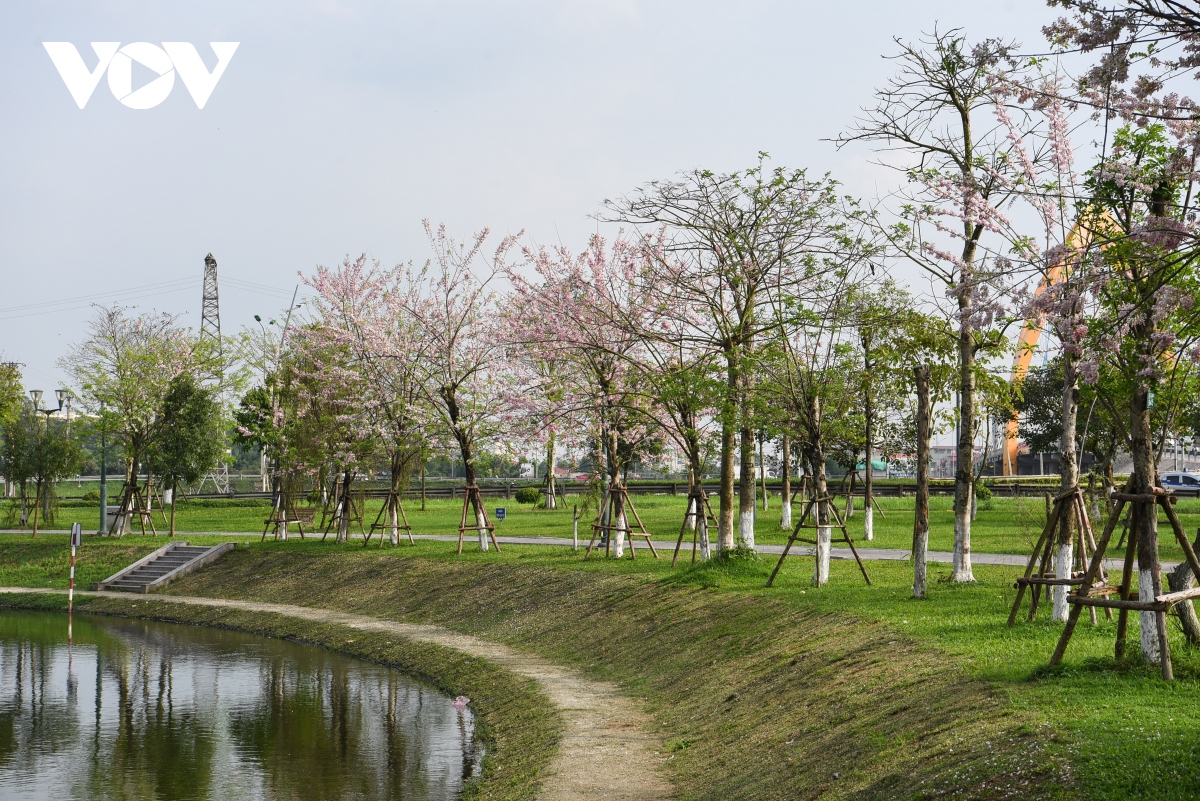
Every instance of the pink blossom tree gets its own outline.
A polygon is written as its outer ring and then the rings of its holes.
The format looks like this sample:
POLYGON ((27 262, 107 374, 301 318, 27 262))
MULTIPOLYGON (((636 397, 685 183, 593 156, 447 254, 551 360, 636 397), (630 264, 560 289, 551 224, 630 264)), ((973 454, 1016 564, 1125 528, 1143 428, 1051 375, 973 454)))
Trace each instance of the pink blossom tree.
POLYGON ((848 217, 835 181, 828 177, 812 179, 803 171, 768 167, 763 153, 757 165, 741 172, 718 174, 698 169, 681 175, 677 180, 652 182, 624 199, 607 202, 609 218, 639 227, 649 261, 633 278, 646 295, 673 299, 659 311, 669 329, 676 330, 687 347, 697 353, 720 352, 725 381, 719 407, 721 433, 720 472, 719 546, 723 551, 734 547, 734 501, 735 445, 740 452, 739 537, 745 547, 754 549, 754 378, 761 337, 774 325, 769 316, 769 291, 784 292, 800 287, 826 269, 819 256, 835 244, 832 234, 848 217))
MULTIPOLYGON (((524 266, 536 275, 536 283, 515 267, 508 271, 514 290, 505 311, 510 340, 521 347, 528 362, 534 363, 540 392, 528 395, 546 425, 570 419, 594 432, 607 481, 606 493, 622 485, 622 475, 637 452, 658 430, 653 414, 648 414, 642 374, 636 368, 643 342, 619 322, 645 316, 633 277, 641 262, 641 249, 619 238, 610 250, 602 238, 594 236, 583 253, 575 255, 563 247, 524 250, 524 266)), ((614 554, 622 556, 628 523, 621 508, 614 529, 614 554)))
POLYGON ((1003 318, 1011 275, 1002 250, 988 249, 989 236, 1000 246, 1016 236, 1006 210, 1020 197, 1005 128, 990 117, 1005 84, 1021 75, 1008 60, 1010 46, 992 39, 971 46, 957 31, 935 32, 921 44, 899 43, 898 74, 876 94, 876 102, 839 141, 840 147, 853 142, 870 142, 895 155, 888 163, 906 176, 908 186, 890 198, 898 222, 880 228, 897 252, 946 287, 948 314, 956 323, 959 343, 959 393, 953 581, 974 581, 971 563, 971 516, 975 478, 973 470, 977 412, 976 363, 979 353, 1005 344, 995 324, 1003 318))
MULTIPOLYGON (((434 411, 436 424, 456 445, 462 459, 468 488, 476 486, 476 457, 484 443, 501 442, 508 424, 502 403, 509 378, 505 340, 498 328, 499 318, 493 281, 505 268, 505 259, 519 235, 504 237, 490 257, 482 251, 490 232, 485 228, 464 244, 450 237, 444 225, 435 228, 427 221, 423 222, 433 255, 420 270, 405 269, 391 302, 395 314, 410 317, 422 349, 417 363, 419 389, 425 403, 434 411)), ((481 550, 488 550, 487 518, 478 494, 472 495, 472 506, 481 550)))
POLYGON ((341 358, 328 368, 323 385, 328 397, 348 397, 351 402, 347 408, 354 430, 379 444, 390 468, 390 488, 384 511, 388 519, 391 544, 398 544, 403 485, 420 455, 423 426, 427 423, 428 412, 421 390, 421 363, 425 346, 411 317, 395 312, 404 269, 383 270, 378 263, 368 263, 365 254, 355 259, 348 258, 335 268, 318 267, 314 274, 303 279, 317 293, 309 306, 316 317, 315 323, 304 331, 305 340, 317 345, 319 350, 341 353, 341 358))

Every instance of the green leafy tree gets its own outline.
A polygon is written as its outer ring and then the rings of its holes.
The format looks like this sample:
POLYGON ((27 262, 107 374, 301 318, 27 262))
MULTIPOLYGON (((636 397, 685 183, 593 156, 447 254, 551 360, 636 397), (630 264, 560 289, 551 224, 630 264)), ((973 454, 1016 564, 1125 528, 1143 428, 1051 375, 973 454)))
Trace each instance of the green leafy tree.
POLYGON ((163 402, 174 381, 184 374, 194 373, 201 364, 211 364, 211 354, 202 353, 203 346, 169 314, 150 314, 130 318, 121 306, 99 308, 90 324, 88 338, 72 347, 59 364, 73 376, 84 410, 96 416, 99 430, 112 435, 123 449, 127 467, 127 478, 114 528, 114 533, 123 533, 125 523, 131 513, 136 482, 148 447, 158 430, 163 402))
POLYGON ((158 428, 146 451, 145 464, 154 475, 159 476, 171 491, 170 536, 174 537, 176 502, 179 487, 195 483, 221 461, 226 449, 226 424, 217 389, 200 385, 191 374, 183 374, 171 383, 160 410, 158 428))
POLYGON ((57 496, 55 486, 57 482, 77 473, 83 459, 83 451, 78 439, 72 431, 69 422, 45 419, 35 421, 35 431, 29 442, 31 449, 29 459, 31 478, 35 483, 36 492, 33 513, 33 537, 37 534, 39 509, 43 510, 46 524, 54 523, 57 496))
POLYGON ((34 451, 33 440, 36 439, 38 422, 36 413, 28 402, 17 406, 15 414, 3 424, 3 448, 0 452, 0 466, 8 483, 16 486, 19 499, 19 526, 25 526, 28 520, 28 484, 34 473, 32 458, 34 451))

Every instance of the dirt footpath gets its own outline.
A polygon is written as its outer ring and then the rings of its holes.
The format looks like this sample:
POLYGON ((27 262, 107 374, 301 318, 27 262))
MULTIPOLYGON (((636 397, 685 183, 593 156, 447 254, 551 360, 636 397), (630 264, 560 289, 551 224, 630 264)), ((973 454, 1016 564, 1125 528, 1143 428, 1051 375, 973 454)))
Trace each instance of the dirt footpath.
MULTIPOLYGON (((540 798, 550 801, 581 801, 585 799, 649 800, 671 798, 671 787, 656 769, 655 739, 647 733, 649 717, 640 711, 611 684, 593 681, 570 669, 507 647, 435 626, 410 624, 301 606, 186 596, 152 595, 139 599, 274 613, 312 621, 334 623, 368 631, 385 632, 450 648, 488 661, 536 681, 558 709, 566 725, 558 753, 550 765, 540 798)), ((132 599, 127 592, 76 592, 80 594, 132 599)), ((39 592, 28 588, 0 588, 0 592, 39 592)), ((41 592, 66 593, 60 589, 41 592)))

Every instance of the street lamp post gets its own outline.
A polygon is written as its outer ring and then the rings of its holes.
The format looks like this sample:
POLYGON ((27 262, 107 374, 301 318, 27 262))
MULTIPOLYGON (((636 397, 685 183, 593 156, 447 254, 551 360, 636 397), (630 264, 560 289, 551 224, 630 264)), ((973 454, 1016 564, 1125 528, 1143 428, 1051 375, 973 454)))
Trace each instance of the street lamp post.
POLYGON ((29 391, 35 411, 45 414, 48 422, 50 417, 54 414, 60 411, 66 410, 69 418, 70 400, 67 390, 63 389, 59 389, 55 391, 56 397, 59 405, 53 409, 42 406, 42 398, 44 394, 42 390, 35 389, 29 391))
MULTIPOLYGON (((34 410, 46 414, 46 430, 48 430, 49 420, 53 414, 66 409, 69 422, 70 399, 67 390, 59 389, 55 391, 58 405, 55 409, 47 408, 42 406, 43 391, 39 389, 29 390, 34 410)), ((37 505, 44 502, 40 495, 35 498, 34 525, 34 534, 37 534, 37 505)), ((52 484, 48 491, 54 490, 52 484)), ((41 482, 38 483, 39 489, 41 488, 41 482)))

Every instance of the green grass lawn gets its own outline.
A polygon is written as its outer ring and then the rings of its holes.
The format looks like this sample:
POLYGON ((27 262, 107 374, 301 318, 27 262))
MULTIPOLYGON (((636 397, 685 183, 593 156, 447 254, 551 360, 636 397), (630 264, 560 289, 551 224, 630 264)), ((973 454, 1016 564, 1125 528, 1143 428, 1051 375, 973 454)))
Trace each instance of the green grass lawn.
MULTIPOLYGON (((811 587, 811 559, 790 559, 771 590, 763 589, 772 559, 669 568, 669 559, 588 560, 566 549, 506 546, 502 553, 467 551, 457 558, 450 543, 428 542, 383 549, 299 540, 260 543, 254 538, 238 538, 239 552, 170 588, 172 592, 223 595, 324 606, 391 617, 436 622, 527 647, 621 682, 655 709, 665 737, 675 742, 722 743, 720 710, 683 705, 678 695, 697 683, 720 695, 723 682, 754 698, 755 677, 772 675, 783 655, 830 647, 820 632, 837 633, 857 619, 870 622, 853 647, 821 668, 825 682, 845 671, 848 692, 890 701, 898 690, 895 676, 861 674, 865 663, 904 672, 909 659, 936 673, 937 665, 992 690, 964 694, 963 749, 971 751, 975 772, 986 770, 988 736, 1009 738, 994 744, 999 765, 1031 748, 1039 760, 1068 760, 1077 786, 1068 796, 1101 799, 1163 799, 1200 797, 1200 651, 1186 644, 1172 625, 1177 682, 1164 683, 1155 669, 1112 660, 1114 622, 1080 623, 1061 671, 1045 669, 1061 628, 1046 619, 1005 627, 1016 569, 977 565, 975 585, 948 584, 948 566, 932 566, 929 600, 910 599, 911 567, 908 563, 869 562, 873 586, 865 585, 852 562, 834 562, 829 586, 811 587), (721 678, 697 676, 697 659, 710 657, 721 678), (693 631, 671 631, 671 619, 684 621, 693 631), (818 628, 793 632, 797 619, 818 628), (679 670, 665 686, 659 671, 679 670), (931 662, 912 656, 932 653, 931 662)), ((66 535, 0 536, 0 585, 66 587, 66 535)), ((786 756, 792 721, 816 704, 841 722, 843 698, 792 694, 785 682, 780 722, 758 715, 746 719, 747 735, 786 756)), ((164 542, 132 534, 121 540, 88 537, 80 551, 79 584, 84 587, 164 542)), ((556 535, 570 512, 549 513, 512 505, 511 528, 556 535)), ((636 499, 648 525, 660 537, 680 509, 680 498, 636 499)), ((904 734, 891 731, 876 744, 869 729, 853 728, 859 747, 894 760, 904 734)), ((976 549, 983 550, 989 536, 1002 543, 1000 501, 995 510, 980 512, 976 549)), ((903 548, 901 508, 876 538, 879 545, 903 548)), ((434 531, 456 513, 450 502, 437 502, 425 513, 434 531)), ((697 782, 714 780, 681 751, 681 768, 697 782)), ((695 759, 740 759, 697 747, 695 759)), ((930 685, 938 694, 959 692, 959 685, 930 685)), ((953 737, 938 746, 941 760, 954 748, 953 737)), ((1129 642, 1136 651, 1137 621, 1133 617, 1129 642)), ((188 541, 214 542, 229 538, 213 534, 188 541)), ((1008 508, 1007 520, 1019 521, 1020 508, 1008 508)), ((807 674, 793 678, 800 686, 811 680, 807 674)))
MULTIPOLYGON (((1045 522, 1045 502, 1040 498, 995 498, 980 509, 972 527, 972 551, 980 553, 1029 554, 1045 522)), ((209 501, 182 503, 177 507, 176 527, 179 532, 229 532, 261 534, 270 503, 255 500, 209 501)), ((500 505, 507 509, 507 519, 496 522, 498 535, 571 537, 574 504, 552 512, 510 500, 486 499, 490 514, 500 505)), ((908 549, 912 539, 913 498, 881 498, 878 502, 883 514, 875 513, 875 537, 868 547, 908 549)), ((684 511, 684 497, 651 494, 632 498, 644 525, 656 540, 676 540, 684 511)), ((419 501, 409 501, 405 508, 415 533, 456 534, 462 511, 462 501, 428 500, 424 512, 419 501)), ((947 552, 953 548, 952 497, 931 497, 931 528, 929 548, 947 552)), ((788 535, 779 528, 779 497, 772 497, 767 512, 760 509, 755 538, 760 543, 782 544, 788 535)), ((1200 499, 1181 499, 1176 507, 1188 535, 1194 537, 1200 524, 1200 499)), ((96 515, 89 508, 61 508, 55 526, 64 528, 76 520, 84 521, 86 531, 94 530, 96 515)), ((1183 555, 1161 513, 1160 537, 1162 558, 1166 561, 1181 561, 1183 555)), ((863 514, 859 508, 849 520, 849 530, 856 541, 862 542, 863 514)), ((580 514, 579 535, 584 543, 590 538, 594 512, 580 514)), ((381 508, 381 501, 367 501, 363 527, 368 529, 381 508)), ((155 525, 161 533, 168 530, 161 510, 153 513, 155 525)), ((1093 521, 1097 538, 1104 521, 1093 521)), ((796 503, 793 514, 798 516, 803 509, 796 503)), ((1110 548, 1110 556, 1121 557, 1110 548)))

